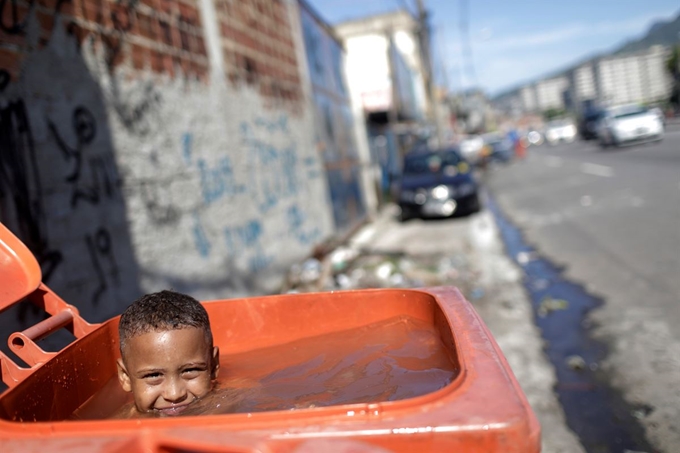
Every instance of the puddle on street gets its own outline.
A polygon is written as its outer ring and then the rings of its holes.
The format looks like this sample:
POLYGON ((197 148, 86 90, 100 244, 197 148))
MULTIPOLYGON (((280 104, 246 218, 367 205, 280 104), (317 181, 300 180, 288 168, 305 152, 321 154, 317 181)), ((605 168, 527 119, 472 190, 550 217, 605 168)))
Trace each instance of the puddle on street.
POLYGON ((546 353, 555 368, 558 382, 555 389, 565 413, 567 423, 579 438, 588 453, 619 453, 627 450, 638 451, 653 451, 645 438, 643 428, 633 415, 639 408, 633 407, 624 401, 620 393, 609 384, 606 375, 597 367, 607 354, 606 346, 590 337, 587 324, 587 313, 602 304, 601 300, 589 295, 582 287, 564 279, 562 270, 538 255, 537 251, 526 244, 519 229, 509 222, 493 199, 490 196, 486 204, 495 217, 507 252, 524 270, 524 284, 531 298, 537 324, 546 343, 546 353))
MULTIPOLYGON (((311 408, 347 404, 395 401, 431 393, 448 385, 458 373, 457 367, 440 338, 440 332, 429 323, 406 316, 402 316, 359 328, 300 340, 290 343, 233 355, 220 356, 221 369, 215 392, 181 413, 185 415, 244 413, 311 408)), ((122 393, 115 378, 71 418, 76 419, 105 418, 125 404, 131 404, 129 395, 122 393)))

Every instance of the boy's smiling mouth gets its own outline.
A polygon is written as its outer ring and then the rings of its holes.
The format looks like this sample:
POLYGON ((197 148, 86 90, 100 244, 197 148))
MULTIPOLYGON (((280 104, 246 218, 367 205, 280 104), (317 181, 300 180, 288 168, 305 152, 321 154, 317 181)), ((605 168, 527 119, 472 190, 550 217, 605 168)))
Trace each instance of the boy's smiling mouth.
POLYGON ((173 405, 169 407, 154 409, 162 416, 176 416, 181 414, 185 409, 189 407, 190 403, 185 403, 183 404, 173 405))

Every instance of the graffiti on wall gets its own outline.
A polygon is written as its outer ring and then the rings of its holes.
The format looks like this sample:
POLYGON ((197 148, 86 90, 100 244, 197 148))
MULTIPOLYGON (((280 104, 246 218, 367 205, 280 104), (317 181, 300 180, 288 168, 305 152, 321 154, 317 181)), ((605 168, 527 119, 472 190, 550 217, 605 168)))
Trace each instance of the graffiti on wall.
POLYGON ((54 122, 47 120, 48 127, 63 157, 71 166, 71 170, 64 176, 64 180, 73 188, 70 201, 71 207, 75 208, 80 200, 92 204, 98 204, 103 196, 112 199, 120 188, 121 182, 116 173, 112 155, 97 155, 89 157, 84 155, 86 147, 94 140, 96 133, 96 122, 91 112, 83 106, 77 106, 73 111, 71 125, 76 139, 75 143, 70 144, 63 138, 54 122), (85 180, 84 167, 89 166, 89 181, 85 180))
POLYGON ((224 253, 231 261, 243 263, 248 272, 255 273, 268 268, 275 260, 275 255, 267 250, 266 244, 274 242, 283 234, 295 240, 297 244, 307 247, 322 239, 322 229, 298 202, 299 196, 305 189, 306 182, 320 178, 318 163, 313 157, 299 157, 296 142, 287 116, 283 114, 267 118, 259 116, 240 125, 242 152, 248 157, 237 165, 227 153, 211 160, 194 157, 201 152, 194 149, 194 136, 188 132, 182 134, 180 141, 182 161, 198 172, 202 197, 202 210, 208 209, 213 205, 224 203, 249 207, 237 220, 222 228, 222 239, 215 238, 206 232, 199 214, 195 212, 193 218, 192 234, 196 251, 201 257, 207 258, 213 253, 224 253), (275 211, 282 212, 285 220, 283 225, 265 220, 275 211))
MULTIPOLYGON (((12 99, 0 106, 0 200, 2 200, 1 220, 13 223, 17 233, 36 256, 42 267, 44 282, 49 280, 53 272, 63 259, 61 251, 50 248, 47 238, 47 220, 41 194, 41 182, 38 172, 36 149, 26 106, 23 99, 12 99)), ((8 73, 2 69, 1 73, 0 95, 2 95, 9 83, 8 73)))
MULTIPOLYGON (((56 28, 51 39, 43 48, 30 50, 24 57, 20 83, 11 83, 9 73, 0 68, 0 190, 0 220, 16 233, 34 254, 40 264, 44 282, 58 281, 55 290, 65 297, 74 294, 86 314, 106 300, 111 304, 130 302, 117 300, 116 292, 122 285, 127 288, 125 295, 138 292, 137 280, 121 276, 121 257, 131 258, 131 246, 126 228, 118 228, 126 224, 121 179, 114 157, 103 94, 97 81, 93 79, 81 55, 77 52, 65 52, 74 38, 56 28)), ((9 14, 13 23, 3 22, 2 27, 18 34, 31 33, 30 20, 36 20, 34 13, 25 19, 9 14)), ((11 11, 15 4, 10 0, 2 2, 2 10, 11 11)), ((124 262, 126 269, 134 269, 134 264, 124 262)), ((35 37, 27 36, 30 43, 35 37)), ((55 6, 58 11, 62 2, 55 6)))
MULTIPOLYGON (((246 113, 228 105, 234 99, 227 98, 218 111, 210 111, 211 122, 234 121, 234 133, 216 148, 212 124, 203 125, 204 110, 177 109, 178 105, 206 106, 209 88, 140 77, 116 76, 111 69, 135 15, 138 1, 117 0, 113 3, 95 0, 93 5, 105 6, 100 14, 111 14, 107 31, 93 26, 85 32, 74 23, 62 29, 60 17, 51 38, 25 53, 19 83, 11 83, 8 71, 0 71, 0 145, 0 219, 21 237, 38 256, 46 279, 60 295, 94 307, 126 304, 134 299, 123 297, 122 288, 135 287, 124 294, 140 291, 135 259, 144 263, 143 273, 157 275, 160 283, 176 278, 165 253, 188 256, 186 268, 205 269, 206 279, 215 277, 214 263, 228 260, 227 269, 234 269, 239 279, 277 269, 283 258, 302 256, 327 233, 329 212, 323 204, 325 197, 324 174, 308 138, 308 120, 258 108, 257 93, 227 93, 253 100, 246 113), (151 253, 135 258, 129 231, 135 231, 136 246, 151 253), (112 25, 117 39, 110 39, 112 25), (128 208, 134 217, 128 223, 128 208)), ((11 10, 18 0, 2 0, 3 26, 28 34, 35 16, 12 19, 11 10)))

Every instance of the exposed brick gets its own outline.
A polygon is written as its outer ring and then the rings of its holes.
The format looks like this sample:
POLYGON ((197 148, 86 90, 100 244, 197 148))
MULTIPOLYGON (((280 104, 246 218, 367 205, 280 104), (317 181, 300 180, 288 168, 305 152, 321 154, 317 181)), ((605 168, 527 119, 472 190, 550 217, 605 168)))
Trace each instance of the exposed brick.
POLYGON ((191 60, 183 57, 178 58, 178 64, 179 64, 182 70, 185 75, 189 75, 192 73, 192 69, 191 60))
POLYGON ((153 19, 148 15, 137 12, 136 19, 137 27, 137 33, 141 36, 152 40, 156 40, 156 31, 153 25, 153 19))
POLYGON ((196 75, 200 78, 207 76, 207 67, 204 65, 200 63, 192 61, 191 64, 191 72, 196 75))
POLYGON ((132 31, 135 23, 135 12, 129 8, 126 4, 122 4, 110 3, 109 5, 111 22, 114 28, 122 32, 132 31))
POLYGON ((66 27, 67 33, 75 38, 78 43, 82 43, 84 39, 88 36, 90 32, 74 21, 70 21, 66 27))
POLYGON ((196 49, 195 52, 203 56, 207 56, 207 52, 204 39, 201 37, 196 37, 195 40, 196 49))
POLYGON ((224 22, 220 22, 220 26, 221 36, 226 39, 230 40, 234 40, 235 38, 235 33, 236 35, 234 28, 224 22))
POLYGON ((179 43, 182 50, 187 51, 192 51, 191 41, 192 41, 191 37, 190 36, 187 32, 181 29, 179 31, 179 43))
POLYGON ((80 4, 79 0, 68 0, 61 3, 59 12, 60 12, 62 16, 75 16, 74 11, 76 11, 76 8, 79 8, 80 4))
POLYGON ((172 31, 169 23, 163 19, 159 19, 158 22, 160 33, 161 42, 169 45, 173 45, 172 31))
POLYGON ((0 48, 0 70, 4 70, 8 72, 10 76, 12 81, 15 81, 18 77, 20 70, 21 61, 23 60, 23 56, 18 53, 8 49, 4 49, 0 48))
POLYGON ((157 51, 152 50, 151 53, 151 67, 153 71, 158 72, 162 72, 164 68, 163 55, 163 54, 157 51))
POLYGON ((164 71, 172 76, 175 74, 173 57, 171 55, 165 54, 163 56, 163 69, 164 71))
MULTIPOLYGON (((29 9, 23 2, 16 4, 16 8, 13 8, 9 1, 8 3, 4 3, 4 7, 2 11, 2 16, 1 20, 3 25, 2 30, 4 32, 6 28, 10 33, 7 35, 13 35, 20 32, 25 28, 26 21, 29 9), (16 19, 15 21, 14 14, 16 14, 16 19)), ((2 43, 6 42, 3 38, 2 43)))
POLYGON ((143 69, 149 60, 150 58, 150 52, 148 48, 134 44, 131 47, 131 54, 132 64, 135 69, 143 69))
POLYGON ((54 21, 54 16, 52 13, 46 14, 47 13, 38 12, 36 15, 41 27, 41 29, 44 33, 51 34, 53 29, 55 20, 54 21))
POLYGON ((40 6, 47 8, 53 11, 54 11, 55 8, 57 4, 58 0, 37 0, 37 4, 40 6))
POLYGON ((176 0, 158 0, 158 10, 164 12, 168 14, 172 13, 175 6, 176 0))
POLYGON ((180 21, 194 26, 198 26, 200 22, 199 19, 199 14, 198 9, 193 6, 187 4, 180 1, 179 5, 180 21))
POLYGON ((107 64, 112 68, 121 64, 125 58, 124 45, 123 40, 120 36, 112 34, 102 34, 101 39, 107 51, 107 64))
POLYGON ((82 17, 91 22, 98 23, 102 23, 104 20, 109 21, 109 18, 104 16, 103 8, 100 2, 95 0, 83 0, 81 4, 81 11, 82 17))

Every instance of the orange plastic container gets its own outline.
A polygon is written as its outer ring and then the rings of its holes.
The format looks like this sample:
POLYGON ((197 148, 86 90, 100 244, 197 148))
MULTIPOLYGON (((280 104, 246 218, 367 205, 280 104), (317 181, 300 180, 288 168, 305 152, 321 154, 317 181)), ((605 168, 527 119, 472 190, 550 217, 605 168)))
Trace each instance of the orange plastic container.
POLYGON ((78 312, 41 283, 40 270, 33 256, 5 227, 0 226, 0 311, 26 297, 53 316, 25 331, 12 334, 8 340, 11 350, 31 367, 21 368, 1 352, 2 379, 10 388, 0 395, 0 442, 2 453, 38 451, 43 452, 331 452, 438 451, 526 453, 540 452, 540 429, 535 417, 498 346, 472 307, 455 288, 387 289, 284 295, 204 302, 212 323, 214 340, 223 354, 235 354, 369 325, 403 315, 426 323, 437 331, 456 371, 450 383, 441 389, 419 396, 396 401, 379 401, 292 410, 156 419, 66 421, 75 410, 112 381, 118 350, 118 317, 94 326, 81 319, 78 312), (61 327, 69 328, 78 339, 58 353, 46 353, 34 342, 61 327))

